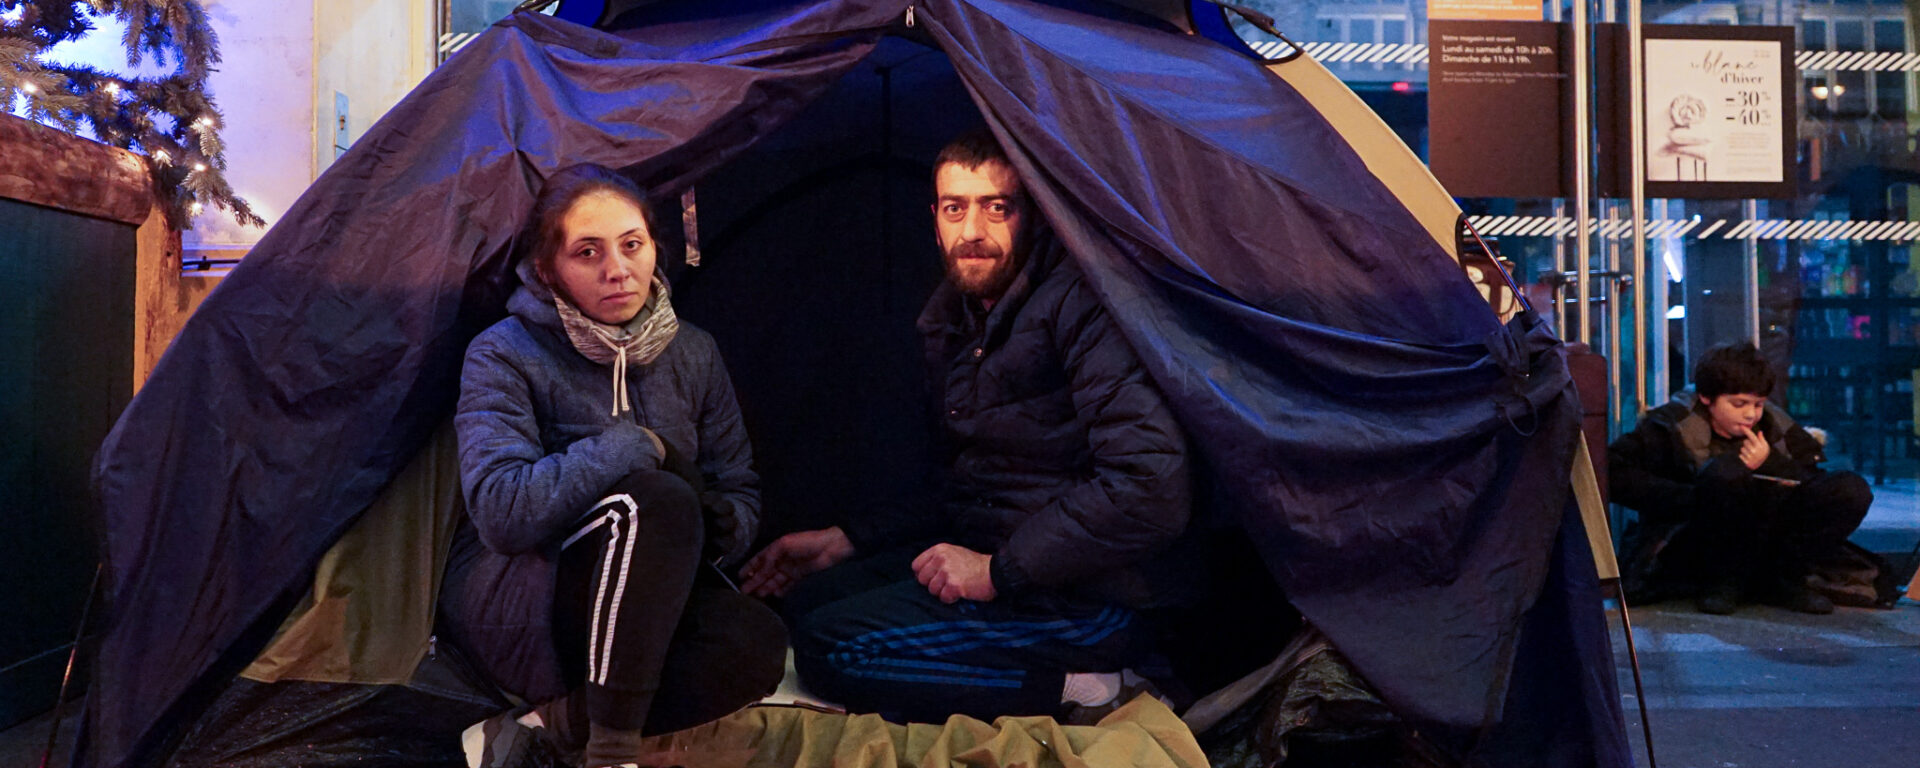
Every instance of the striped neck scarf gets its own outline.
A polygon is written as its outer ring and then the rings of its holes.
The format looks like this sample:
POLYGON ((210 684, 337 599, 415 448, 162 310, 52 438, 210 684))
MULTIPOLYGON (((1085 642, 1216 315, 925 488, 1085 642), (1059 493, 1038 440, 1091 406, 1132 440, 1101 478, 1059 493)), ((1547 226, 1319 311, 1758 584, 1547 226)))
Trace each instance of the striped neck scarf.
POLYGON ((618 416, 631 410, 626 383, 627 365, 632 364, 646 365, 656 359, 678 332, 678 321, 669 299, 669 289, 662 273, 655 271, 649 298, 636 316, 621 326, 607 325, 587 317, 555 291, 554 302, 567 336, 577 351, 590 360, 613 368, 613 407, 610 415, 618 416))

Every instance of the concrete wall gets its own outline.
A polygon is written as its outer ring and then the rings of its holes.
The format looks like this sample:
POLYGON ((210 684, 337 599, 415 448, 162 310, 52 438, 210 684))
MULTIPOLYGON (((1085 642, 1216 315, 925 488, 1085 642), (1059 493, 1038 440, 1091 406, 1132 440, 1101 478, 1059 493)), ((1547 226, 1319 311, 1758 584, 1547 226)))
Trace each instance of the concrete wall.
MULTIPOLYGON (((205 0, 204 4, 219 38, 223 62, 209 78, 209 85, 224 117, 221 135, 226 144, 229 183, 272 226, 314 178, 314 6, 307 3, 271 3, 254 0, 205 0)), ((183 237, 189 259, 204 251, 244 253, 266 230, 240 226, 225 211, 206 210, 183 237)))
MULTIPOLYGON (((355 140, 429 72, 435 51, 434 0, 316 0, 307 3, 252 0, 205 0, 205 4, 220 40, 224 63, 210 77, 210 87, 225 116, 222 136, 227 144, 229 183, 272 225, 334 159, 336 91, 348 96, 348 136, 355 140)), ((226 212, 210 210, 198 216, 183 240, 189 257, 241 257, 266 230, 239 226, 226 212)))
MULTIPOLYGON (((335 91, 348 95, 348 136, 356 139, 428 73, 435 59, 434 0, 314 0, 310 2, 267 2, 263 0, 203 0, 220 41, 223 62, 208 80, 222 113, 229 183, 272 227, 334 158, 335 91)), ((179 239, 168 260, 144 264, 138 291, 136 378, 140 381, 195 308, 220 280, 221 270, 181 272, 181 260, 242 258, 267 230, 241 226, 225 211, 207 209, 179 239)))
POLYGON ((317 0, 313 6, 313 97, 316 140, 311 151, 316 174, 329 166, 335 156, 336 92, 348 97, 347 122, 349 141, 355 141, 427 75, 435 60, 434 0, 317 0))

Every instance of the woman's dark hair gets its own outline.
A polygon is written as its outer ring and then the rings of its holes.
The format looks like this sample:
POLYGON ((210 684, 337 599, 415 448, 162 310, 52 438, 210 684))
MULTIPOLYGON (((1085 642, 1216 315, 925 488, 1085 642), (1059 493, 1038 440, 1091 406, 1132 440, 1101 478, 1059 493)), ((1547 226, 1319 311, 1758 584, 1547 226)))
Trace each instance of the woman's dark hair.
POLYGON ((1694 369, 1693 376, 1696 393, 1703 398, 1711 399, 1730 394, 1756 394, 1769 397, 1774 387, 1775 376, 1772 366, 1750 342, 1716 346, 1706 352, 1694 369))
POLYGON ((527 227, 529 242, 528 255, 533 258, 537 273, 545 280, 563 243, 563 219, 574 203, 591 193, 602 192, 614 194, 634 204, 639 210, 647 226, 650 237, 655 233, 652 209, 643 190, 631 179, 607 167, 598 164, 584 163, 564 168, 546 179, 536 198, 527 227))

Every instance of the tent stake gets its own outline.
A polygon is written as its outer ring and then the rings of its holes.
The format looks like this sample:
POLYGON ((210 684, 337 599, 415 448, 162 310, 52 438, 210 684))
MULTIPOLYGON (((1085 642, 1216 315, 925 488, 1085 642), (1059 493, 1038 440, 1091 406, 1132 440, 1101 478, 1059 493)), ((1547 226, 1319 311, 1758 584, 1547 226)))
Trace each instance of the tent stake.
POLYGON ((1611 580, 1610 586, 1616 600, 1626 642, 1637 701, 1649 763, 1647 768, 1657 768, 1651 724, 1636 646, 1626 598, 1619 580, 1611 580))
POLYGON ((39 763, 39 768, 48 768, 57 742, 64 714, 64 707, 79 648, 85 633, 103 565, 96 564, 96 571, 90 583, 88 595, 83 607, 74 642, 70 650, 53 710, 53 720, 46 745, 39 763))

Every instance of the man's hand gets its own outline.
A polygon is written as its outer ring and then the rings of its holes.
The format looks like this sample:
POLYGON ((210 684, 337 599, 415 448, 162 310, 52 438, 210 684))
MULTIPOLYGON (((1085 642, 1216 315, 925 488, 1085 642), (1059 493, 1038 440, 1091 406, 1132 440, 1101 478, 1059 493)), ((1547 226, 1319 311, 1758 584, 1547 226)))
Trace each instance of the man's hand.
POLYGON ((741 571, 741 592, 758 597, 785 595, 801 578, 847 560, 854 552, 854 547, 842 529, 836 526, 831 528, 791 533, 779 538, 748 561, 741 571))
POLYGON ((992 601, 997 595, 990 574, 991 556, 952 544, 938 544, 921 553, 913 562, 912 566, 918 581, 927 587, 930 593, 948 604, 964 599, 982 602, 992 601))
POLYGON ((1756 430, 1743 428, 1744 438, 1739 450, 1739 458, 1749 470, 1758 470, 1764 463, 1770 455, 1770 446, 1763 433, 1756 430))

